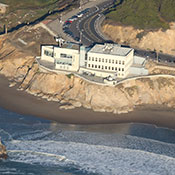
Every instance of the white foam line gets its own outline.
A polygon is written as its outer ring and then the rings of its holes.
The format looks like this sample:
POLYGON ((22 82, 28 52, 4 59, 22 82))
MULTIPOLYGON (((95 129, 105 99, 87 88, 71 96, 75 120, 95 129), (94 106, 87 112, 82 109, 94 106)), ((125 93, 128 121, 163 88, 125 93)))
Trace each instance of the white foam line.
POLYGON ((54 157, 58 159, 60 160, 58 161, 67 161, 69 160, 65 158, 67 157, 63 156, 50 153, 38 152, 27 150, 8 150, 9 153, 27 153, 38 154, 47 156, 54 157))

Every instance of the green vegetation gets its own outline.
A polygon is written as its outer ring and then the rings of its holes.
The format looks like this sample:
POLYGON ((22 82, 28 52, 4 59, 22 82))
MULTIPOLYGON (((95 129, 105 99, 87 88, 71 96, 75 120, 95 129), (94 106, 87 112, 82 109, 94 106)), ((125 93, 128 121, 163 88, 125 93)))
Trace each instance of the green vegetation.
POLYGON ((121 1, 120 3, 116 2, 116 7, 112 9, 110 9, 110 12, 106 15, 108 19, 118 22, 124 25, 131 25, 135 27, 135 28, 146 29, 158 29, 160 28, 165 29, 169 28, 169 22, 175 20, 175 1, 173 0, 125 0, 121 1))
POLYGON ((63 8, 67 5, 72 3, 73 0, 0 0, 0 3, 4 3, 8 5, 10 5, 9 6, 6 13, 0 15, 0 32, 3 32, 4 28, 4 25, 7 25, 9 29, 18 25, 22 23, 27 23, 35 20, 39 18, 44 15, 50 11, 57 10, 59 10, 63 8))
POLYGON ((47 6, 57 2, 59 0, 0 0, 1 3, 4 3, 9 5, 11 11, 13 9, 28 8, 42 8, 42 7, 47 5, 47 6))
POLYGON ((72 74, 66 74, 66 75, 70 80, 72 76, 73 76, 75 75, 71 73, 72 74))

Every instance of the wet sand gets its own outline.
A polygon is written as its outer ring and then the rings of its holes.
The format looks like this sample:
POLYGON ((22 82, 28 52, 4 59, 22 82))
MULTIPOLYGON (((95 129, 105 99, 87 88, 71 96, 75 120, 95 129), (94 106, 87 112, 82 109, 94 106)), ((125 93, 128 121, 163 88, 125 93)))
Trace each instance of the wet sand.
POLYGON ((24 91, 16 91, 16 87, 8 88, 9 82, 4 76, 0 76, 0 107, 1 107, 9 111, 15 112, 21 114, 30 115, 55 121, 60 123, 79 124, 104 124, 127 123, 141 123, 154 124, 158 126, 170 128, 175 128, 175 110, 168 108, 160 106, 151 106, 153 105, 147 106, 137 107, 134 111, 127 114, 119 114, 121 115, 116 114, 99 112, 93 112, 92 110, 81 108, 77 108, 70 110, 59 110, 59 104, 55 102, 49 102, 46 100, 34 96, 29 94, 24 91))

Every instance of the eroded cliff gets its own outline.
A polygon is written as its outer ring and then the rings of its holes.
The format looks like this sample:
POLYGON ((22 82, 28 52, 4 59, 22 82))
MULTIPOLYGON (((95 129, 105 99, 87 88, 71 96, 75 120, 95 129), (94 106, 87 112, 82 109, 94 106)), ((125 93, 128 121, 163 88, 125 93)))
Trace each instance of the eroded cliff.
POLYGON ((102 27, 102 32, 105 34, 114 41, 118 43, 123 44, 129 45, 134 48, 138 48, 146 50, 157 50, 157 52, 161 52, 174 55, 175 53, 175 25, 174 23, 170 24, 171 28, 163 32, 160 28, 158 31, 146 31, 138 29, 133 28, 135 27, 129 26, 123 26, 112 23, 105 21, 102 27))
MULTIPOLYGON (((92 110, 97 111, 104 111, 117 113, 126 112, 133 110, 135 106, 145 104, 162 104, 166 105, 170 107, 175 107, 175 95, 174 91, 175 87, 175 77, 170 75, 155 76, 155 75, 148 77, 133 79, 124 81, 114 87, 110 86, 102 86, 90 83, 77 77, 73 75, 70 77, 63 74, 49 73, 45 73, 40 71, 34 57, 30 56, 23 51, 13 46, 11 42, 6 38, 0 37, 0 73, 12 80, 19 83, 18 88, 22 90, 26 90, 27 92, 45 99, 58 102, 62 104, 61 108, 70 108, 84 106, 82 107, 94 109, 92 110)), ((168 67, 163 66, 162 70, 160 66, 156 65, 153 63, 147 65, 151 73, 155 74, 155 71, 159 70, 159 74, 165 70, 167 71, 168 67)), ((173 67, 169 74, 173 74, 175 71, 173 67)))

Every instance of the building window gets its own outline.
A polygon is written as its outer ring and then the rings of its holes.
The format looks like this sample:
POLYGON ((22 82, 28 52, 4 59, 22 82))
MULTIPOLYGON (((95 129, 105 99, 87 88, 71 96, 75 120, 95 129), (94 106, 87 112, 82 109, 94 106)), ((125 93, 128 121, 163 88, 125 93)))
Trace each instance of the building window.
POLYGON ((91 57, 89 57, 89 61, 91 61, 91 57))
POLYGON ((92 57, 92 61, 94 61, 94 57, 92 57))
POLYGON ((105 69, 107 69, 107 66, 105 66, 105 69))
POLYGON ((71 58, 72 60, 72 55, 68 54, 61 53, 60 56, 62 58, 71 58))
POLYGON ((94 65, 92 63, 92 68, 94 68, 94 65))
POLYGON ((107 58, 106 61, 105 59, 106 63, 108 62, 107 58))
POLYGON ((44 50, 44 54, 47 56, 49 56, 53 57, 53 52, 46 50, 44 50))
POLYGON ((99 62, 101 62, 101 58, 99 58, 99 62))
POLYGON ((124 68, 122 68, 122 71, 124 71, 124 68))
POLYGON ((114 60, 112 60, 113 65, 114 64, 114 60))
POLYGON ((115 67, 115 71, 117 71, 117 67, 115 67))
POLYGON ((119 60, 119 64, 121 64, 121 60, 119 60))
POLYGON ((97 58, 94 60, 97 61, 97 58))
POLYGON ((114 67, 112 67, 112 70, 114 70, 114 67))
POLYGON ((97 68, 97 65, 95 65, 95 68, 97 68))
POLYGON ((111 63, 111 59, 109 59, 109 63, 111 63))
POLYGON ((121 69, 122 68, 119 68, 119 72, 121 69))
POLYGON ((104 68, 103 64, 101 68, 104 69, 104 68))
POLYGON ((123 60, 122 62, 123 66, 125 63, 123 60))
POLYGON ((99 64, 98 68, 100 69, 101 66, 99 64))
POLYGON ((103 57, 102 62, 104 62, 104 58, 103 57))
POLYGON ((118 64, 118 60, 116 60, 116 64, 118 64))
POLYGON ((90 67, 90 64, 88 64, 88 67, 90 67))
POLYGON ((109 66, 108 69, 109 70, 112 68, 109 66))

